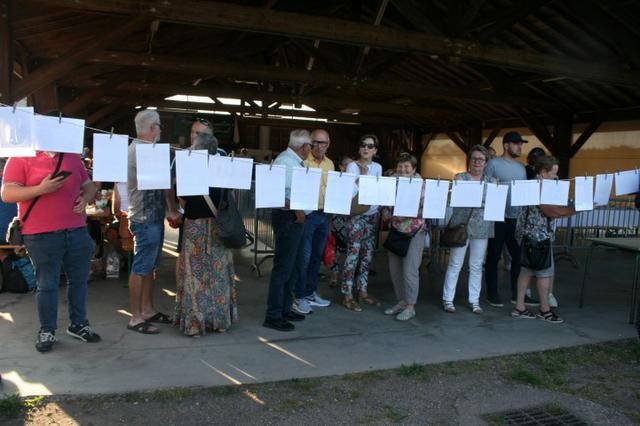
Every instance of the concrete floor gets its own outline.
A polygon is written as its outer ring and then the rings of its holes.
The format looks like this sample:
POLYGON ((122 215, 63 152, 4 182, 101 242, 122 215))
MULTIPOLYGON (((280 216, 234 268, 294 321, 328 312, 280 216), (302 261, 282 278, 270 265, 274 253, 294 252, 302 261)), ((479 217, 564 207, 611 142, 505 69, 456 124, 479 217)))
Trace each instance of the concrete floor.
MULTIPOLYGON (((338 291, 321 282, 320 293, 335 303, 329 308, 319 308, 303 322, 297 323, 295 332, 283 333, 262 327, 271 261, 263 265, 263 276, 259 279, 250 271, 251 253, 246 249, 235 254, 236 269, 241 279, 239 286, 240 322, 224 334, 211 334, 199 339, 186 338, 170 326, 163 326, 161 335, 147 336, 126 330, 129 291, 123 286, 124 280, 99 280, 90 282, 88 311, 91 323, 104 340, 97 344, 85 344, 64 334, 67 323, 65 302, 60 299, 58 343, 52 352, 42 355, 33 348, 38 327, 33 295, 0 294, 0 372, 3 378, 0 394, 17 392, 26 395, 116 393, 179 386, 210 386, 284 380, 292 378, 322 376, 396 367, 413 363, 430 363, 479 358, 592 343, 636 336, 636 329, 627 323, 633 257, 616 251, 598 251, 594 258, 585 309, 577 309, 578 292, 583 272, 564 260, 557 265, 557 294, 565 324, 550 324, 537 320, 515 320, 509 317, 512 304, 498 310, 484 305, 485 313, 478 317, 465 308, 466 286, 459 284, 456 315, 443 313, 439 300, 444 275, 438 268, 422 266, 422 284, 416 319, 403 323, 381 314, 384 308, 395 302, 388 277, 386 256, 383 250, 377 253, 373 264, 377 274, 370 280, 370 293, 385 303, 382 308, 366 307, 362 313, 349 312, 341 306, 338 291)), ((173 271, 174 259, 169 242, 157 284, 157 308, 172 314, 174 285, 173 271)), ((503 295, 507 296, 505 274, 502 281, 503 295)), ((467 283, 464 272, 459 282, 467 283)))

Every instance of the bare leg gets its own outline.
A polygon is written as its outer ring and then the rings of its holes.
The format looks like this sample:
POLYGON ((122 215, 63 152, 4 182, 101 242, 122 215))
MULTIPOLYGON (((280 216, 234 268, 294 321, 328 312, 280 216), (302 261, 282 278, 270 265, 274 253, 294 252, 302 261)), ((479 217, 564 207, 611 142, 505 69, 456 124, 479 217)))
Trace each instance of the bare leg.
POLYGON ((549 276, 544 278, 537 278, 537 284, 538 292, 540 300, 540 308, 539 308, 541 312, 548 312, 550 309, 548 300, 549 288, 551 279, 549 276))
POLYGON ((157 313, 153 305, 154 276, 152 272, 152 274, 142 277, 141 306, 142 314, 144 318, 149 318, 157 313))
POLYGON ((516 309, 520 311, 525 311, 525 306, 524 302, 526 290, 529 285, 531 277, 530 275, 526 275, 521 272, 518 278, 517 287, 517 298, 516 309))

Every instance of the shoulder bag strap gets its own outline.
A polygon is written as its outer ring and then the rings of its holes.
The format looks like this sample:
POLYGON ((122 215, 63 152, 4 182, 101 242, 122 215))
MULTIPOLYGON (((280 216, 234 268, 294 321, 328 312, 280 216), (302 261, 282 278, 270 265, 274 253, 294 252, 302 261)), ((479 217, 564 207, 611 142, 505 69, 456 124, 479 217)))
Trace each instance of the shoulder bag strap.
POLYGON ((218 213, 216 208, 212 200, 209 195, 204 195, 203 197, 208 206, 214 215, 214 217, 216 217, 218 213))
MULTIPOLYGON (((40 196, 37 196, 31 203, 20 222, 24 223, 26 221, 30 214, 33 208, 36 203, 40 198, 40 196)), ((59 171, 63 159, 64 153, 59 153, 59 156, 57 164, 51 176, 53 176, 59 171)))

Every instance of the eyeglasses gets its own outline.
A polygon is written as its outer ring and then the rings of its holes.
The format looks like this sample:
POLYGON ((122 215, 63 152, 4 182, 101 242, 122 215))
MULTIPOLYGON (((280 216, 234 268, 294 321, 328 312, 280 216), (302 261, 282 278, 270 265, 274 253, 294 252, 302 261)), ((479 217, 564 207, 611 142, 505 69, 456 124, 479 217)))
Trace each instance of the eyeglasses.
POLYGON ((315 145, 325 145, 329 143, 328 141, 320 140, 314 140, 310 142, 312 143, 310 144, 315 145))
POLYGON ((359 145, 361 148, 372 149, 376 148, 376 145, 374 144, 369 144, 363 143, 359 145))
POLYGON ((486 159, 484 158, 477 157, 473 157, 469 159, 471 160, 469 161, 474 162, 481 163, 486 161, 486 159))
POLYGON ((211 127, 211 125, 210 121, 204 118, 198 117, 197 116, 194 120, 208 127, 211 127))

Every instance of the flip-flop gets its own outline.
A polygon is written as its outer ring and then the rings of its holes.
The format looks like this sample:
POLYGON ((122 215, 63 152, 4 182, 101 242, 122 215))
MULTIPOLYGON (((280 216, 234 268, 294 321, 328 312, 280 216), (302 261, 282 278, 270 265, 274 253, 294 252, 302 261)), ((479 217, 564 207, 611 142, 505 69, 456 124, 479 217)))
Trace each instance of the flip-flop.
POLYGON ((159 312, 156 313, 156 314, 151 317, 146 319, 145 321, 150 323, 171 324, 172 322, 171 318, 167 315, 163 313, 159 312))
POLYGON ((126 327, 130 330, 143 334, 157 334, 161 331, 157 329, 153 330, 149 329, 154 326, 148 322, 144 321, 134 325, 129 325, 126 327))

